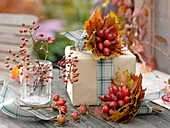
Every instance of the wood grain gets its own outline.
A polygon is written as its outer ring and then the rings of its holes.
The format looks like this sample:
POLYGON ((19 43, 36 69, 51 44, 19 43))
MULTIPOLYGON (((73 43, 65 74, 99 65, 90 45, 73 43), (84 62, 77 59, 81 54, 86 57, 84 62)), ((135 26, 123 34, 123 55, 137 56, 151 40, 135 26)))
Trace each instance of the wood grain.
MULTIPOLYGON (((142 115, 138 115, 133 119, 127 123, 125 124, 121 124, 109 121, 107 121, 90 113, 88 118, 88 116, 81 116, 81 121, 78 123, 76 123, 72 120, 63 127, 66 128, 169 128, 170 124, 170 110, 167 109, 162 107, 157 106, 157 107, 162 109, 164 113, 159 114, 155 113, 142 115)), ((17 119, 13 119, 13 118, 7 116, 0 112, 0 124, 1 128, 14 128, 12 127, 19 128, 54 128, 58 127, 54 125, 55 120, 47 121, 39 120, 41 121, 29 121, 17 119)), ((71 104, 70 100, 67 95, 64 82, 60 79, 58 79, 58 69, 54 69, 53 74, 54 78, 55 78, 52 83, 52 95, 57 94, 61 95, 62 99, 66 99, 67 101, 67 105, 71 107, 67 110, 70 114, 75 111, 76 111, 77 107, 73 107, 71 104)), ((145 82, 151 82, 149 83, 155 85, 155 83, 160 84, 161 87, 163 85, 154 79, 157 79, 155 78, 151 75, 144 75, 145 82)), ((164 77, 166 79, 168 75, 158 71, 155 73, 157 73, 164 77)), ((96 107, 97 106, 90 106, 90 112, 96 107)), ((155 104, 151 102, 150 104, 155 106, 157 104, 155 104)), ((139 71, 138 69, 137 72, 139 71)))

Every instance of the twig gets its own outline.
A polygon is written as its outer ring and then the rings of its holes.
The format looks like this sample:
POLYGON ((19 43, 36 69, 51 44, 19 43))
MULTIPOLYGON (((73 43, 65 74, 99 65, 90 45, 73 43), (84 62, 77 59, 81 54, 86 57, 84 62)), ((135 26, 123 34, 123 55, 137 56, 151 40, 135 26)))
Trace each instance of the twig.
POLYGON ((151 71, 155 76, 157 78, 164 82, 164 83, 169 84, 169 83, 161 78, 153 71, 151 71))
POLYGON ((146 63, 140 54, 141 53, 139 53, 135 51, 133 51, 135 55, 136 54, 139 58, 139 59, 142 63, 146 63))
POLYGON ((140 9, 140 12, 142 10, 146 1, 147 0, 143 0, 142 5, 140 9))
POLYGON ((170 57, 170 55, 162 50, 158 47, 152 44, 147 41, 144 41, 141 43, 146 44, 147 44, 154 48, 160 52, 167 57, 170 57))
POLYGON ((20 107, 24 107, 37 108, 52 108, 54 106, 50 105, 39 106, 27 105, 20 105, 20 107))

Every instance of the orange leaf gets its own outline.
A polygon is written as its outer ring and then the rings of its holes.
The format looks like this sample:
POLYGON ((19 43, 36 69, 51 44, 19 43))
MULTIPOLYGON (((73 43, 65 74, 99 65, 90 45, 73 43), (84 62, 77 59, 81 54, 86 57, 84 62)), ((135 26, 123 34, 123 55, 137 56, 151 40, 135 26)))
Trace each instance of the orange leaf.
POLYGON ((146 64, 144 61, 140 66, 140 72, 143 73, 149 73, 151 70, 146 64))
POLYGON ((98 116, 100 116, 102 111, 102 107, 97 107, 91 112, 94 114, 98 116))
POLYGON ((121 5, 118 9, 118 14, 120 15, 124 15, 126 11, 126 7, 122 5, 122 7, 121 5))
POLYGON ((150 59, 150 66, 151 70, 156 70, 158 67, 156 62, 156 58, 153 56, 151 56, 150 59))
MULTIPOLYGON (((104 30, 111 27, 116 26, 117 22, 118 24, 118 19, 116 15, 114 14, 116 13, 111 13, 107 15, 104 19, 104 23, 103 30, 104 30)), ((118 29, 119 29, 119 28, 118 27, 118 29)))
POLYGON ((170 84, 170 77, 168 80, 168 84, 170 84))
POLYGON ((136 39, 130 47, 132 50, 139 53, 144 51, 144 49, 140 42, 137 40, 136 39))
POLYGON ((19 78, 19 71, 18 67, 14 67, 14 68, 11 72, 10 70, 11 76, 12 77, 10 78, 15 79, 19 82, 20 81, 19 78))
POLYGON ((91 20, 86 21, 85 24, 84 28, 86 31, 89 37, 90 37, 94 30, 98 30, 97 31, 101 30, 103 23, 103 21, 101 17, 101 14, 98 10, 97 8, 94 12, 93 16, 89 19, 91 20))
POLYGON ((149 10, 145 9, 144 8, 143 13, 147 18, 148 16, 148 11, 149 10))

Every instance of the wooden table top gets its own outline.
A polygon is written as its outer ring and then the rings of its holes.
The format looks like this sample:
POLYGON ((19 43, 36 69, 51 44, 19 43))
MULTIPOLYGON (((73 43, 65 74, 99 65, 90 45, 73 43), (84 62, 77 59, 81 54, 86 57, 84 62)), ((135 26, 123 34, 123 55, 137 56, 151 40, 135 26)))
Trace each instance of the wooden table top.
MULTIPOLYGON (((73 121, 72 120, 65 125, 64 128, 170 128, 170 110, 167 109, 163 107, 159 107, 164 111, 160 114, 154 113, 153 114, 143 115, 138 115, 133 119, 132 120, 125 124, 121 124, 114 122, 108 121, 104 121, 106 120, 97 117, 90 113, 88 117, 86 116, 81 116, 81 119, 79 123, 77 123, 73 121)), ((0 111, 0 128, 54 128, 58 127, 54 125, 54 121, 42 121, 44 120, 36 121, 30 121, 18 119, 13 118, 8 116, 4 114, 0 111)), ((58 94, 63 96, 64 97, 62 98, 67 100, 67 105, 73 108, 69 108, 68 112, 73 113, 71 112, 76 111, 77 107, 72 107, 70 100, 66 92, 64 82, 62 82, 62 80, 57 78, 58 74, 58 70, 56 68, 53 73, 53 75, 55 78, 52 83, 52 93, 54 94, 58 94)), ((96 106, 91 106, 90 109, 91 112, 95 107, 96 106)), ((152 105, 156 105, 157 104, 151 103, 150 104, 152 105)))

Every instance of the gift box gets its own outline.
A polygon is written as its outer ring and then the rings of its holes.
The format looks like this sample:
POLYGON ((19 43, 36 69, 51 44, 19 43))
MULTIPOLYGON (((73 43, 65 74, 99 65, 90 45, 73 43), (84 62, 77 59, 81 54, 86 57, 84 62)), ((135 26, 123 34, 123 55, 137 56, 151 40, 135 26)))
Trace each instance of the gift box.
POLYGON ((93 58, 93 53, 89 51, 81 51, 72 50, 70 46, 65 47, 65 55, 68 56, 70 52, 73 52, 73 57, 77 56, 79 61, 76 64, 77 69, 78 67, 78 71, 76 71, 80 74, 77 78, 78 80, 79 81, 72 84, 68 79, 67 86, 67 91, 73 106, 78 106, 84 104, 93 105, 97 105, 101 102, 100 101, 98 97, 101 95, 104 95, 108 93, 108 87, 112 85, 111 84, 110 78, 113 78, 115 74, 119 69, 122 70, 127 70, 131 73, 135 73, 136 62, 136 58, 130 51, 126 50, 123 52, 124 54, 117 57, 107 59, 103 60, 97 61, 93 58))

